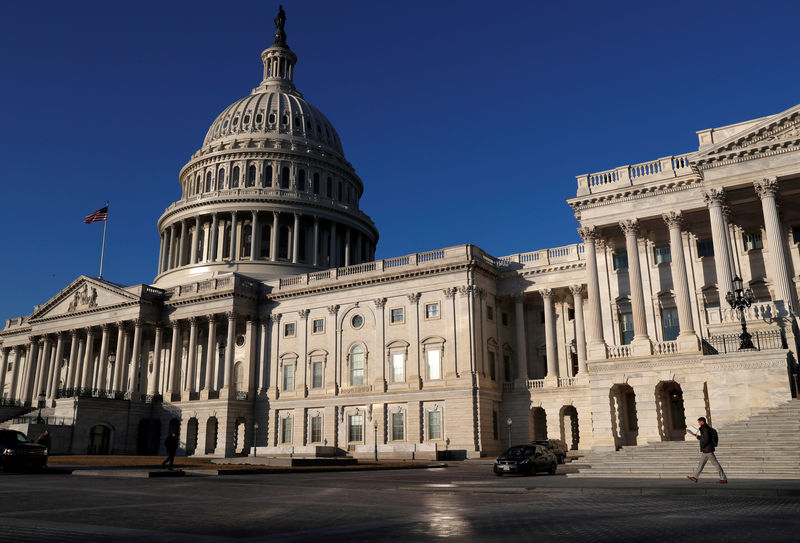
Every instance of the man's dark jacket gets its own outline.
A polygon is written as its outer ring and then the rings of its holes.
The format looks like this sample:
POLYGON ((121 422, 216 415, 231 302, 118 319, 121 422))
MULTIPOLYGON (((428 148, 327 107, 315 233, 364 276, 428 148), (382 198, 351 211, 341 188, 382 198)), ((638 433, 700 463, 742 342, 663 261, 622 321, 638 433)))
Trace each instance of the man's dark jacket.
POLYGON ((703 424, 700 428, 700 434, 699 439, 701 451, 704 453, 711 453, 715 451, 713 440, 713 433, 711 427, 707 424, 703 424))
POLYGON ((165 441, 165 448, 169 453, 174 454, 178 447, 179 441, 178 436, 170 434, 165 441))

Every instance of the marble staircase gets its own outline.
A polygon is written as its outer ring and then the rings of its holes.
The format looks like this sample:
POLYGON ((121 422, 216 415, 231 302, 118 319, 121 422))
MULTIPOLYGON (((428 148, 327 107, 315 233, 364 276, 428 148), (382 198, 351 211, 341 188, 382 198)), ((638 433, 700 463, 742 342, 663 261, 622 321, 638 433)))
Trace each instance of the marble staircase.
MULTIPOLYGON (((718 428, 719 442, 716 455, 729 479, 800 479, 800 400, 792 400, 784 404, 755 412, 750 418, 718 428)), ((635 447, 624 447, 618 451, 608 452, 592 452, 571 464, 580 470, 567 476, 572 477, 637 478, 685 478, 693 473, 700 455, 698 441, 690 436, 687 441, 666 441, 635 447)), ((704 479, 717 479, 718 475, 713 465, 709 462, 699 478, 704 479)))

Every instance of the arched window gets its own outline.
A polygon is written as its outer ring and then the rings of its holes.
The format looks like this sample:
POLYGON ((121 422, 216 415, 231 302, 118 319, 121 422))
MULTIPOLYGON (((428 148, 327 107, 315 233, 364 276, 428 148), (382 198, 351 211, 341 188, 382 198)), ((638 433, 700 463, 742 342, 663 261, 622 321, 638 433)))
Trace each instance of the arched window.
POLYGON ((280 186, 281 189, 288 189, 290 182, 290 171, 288 167, 283 167, 281 171, 281 175, 280 186))
POLYGON ((333 182, 332 184, 332 179, 330 176, 327 178, 326 187, 326 196, 329 198, 333 197, 332 196, 332 188, 333 182))
POLYGON ((264 171, 262 181, 262 186, 267 187, 271 187, 272 183, 273 173, 272 166, 266 163, 264 165, 264 171))
POLYGON ((301 169, 298 171, 297 190, 300 191, 305 191, 306 187, 306 174, 305 170, 301 169))
POLYGON ((338 201, 342 201, 342 184, 340 181, 337 186, 337 199, 338 201))
POLYGON ((364 384, 365 376, 365 363, 364 350, 362 346, 357 345, 352 348, 350 355, 350 382, 351 386, 360 386, 364 384))
POLYGON ((233 170, 231 182, 231 188, 237 188, 239 185, 240 169, 237 165, 233 170))
POLYGON ((279 232, 278 254, 277 257, 281 259, 288 259, 289 255, 290 231, 289 226, 281 226, 279 232))
POLYGON ((206 184, 205 191, 209 193, 212 189, 212 172, 208 171, 206 175, 206 184))
POLYGON ((243 234, 242 245, 240 251, 241 257, 251 257, 251 251, 252 228, 249 224, 243 227, 243 234))
POLYGON ((196 234, 198 242, 197 243, 197 247, 196 254, 195 258, 197 262, 203 261, 203 250, 205 241, 205 230, 201 228, 196 234))
POLYGON ((222 167, 218 170, 217 181, 217 186, 219 190, 224 189, 225 175, 225 171, 222 167))
POLYGON ((255 165, 250 165, 248 169, 247 179, 246 184, 247 187, 251 187, 255 186, 256 173, 256 169, 255 165))
POLYGON ((312 186, 312 190, 313 194, 318 195, 320 187, 319 186, 319 173, 314 173, 313 176, 312 186))

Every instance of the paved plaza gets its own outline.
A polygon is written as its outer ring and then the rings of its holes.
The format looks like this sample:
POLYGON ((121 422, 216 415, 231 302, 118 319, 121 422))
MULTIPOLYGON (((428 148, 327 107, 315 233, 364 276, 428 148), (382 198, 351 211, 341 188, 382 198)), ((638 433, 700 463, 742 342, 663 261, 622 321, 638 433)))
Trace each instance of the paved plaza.
POLYGON ((708 478, 697 485, 681 481, 587 481, 563 476, 493 477, 488 461, 458 463, 446 468, 407 470, 165 478, 154 479, 43 474, 0 474, 0 541, 304 541, 434 541, 448 538, 459 541, 527 541, 540 538, 544 541, 797 541, 800 530, 800 487, 795 483, 733 481, 724 489, 708 478))

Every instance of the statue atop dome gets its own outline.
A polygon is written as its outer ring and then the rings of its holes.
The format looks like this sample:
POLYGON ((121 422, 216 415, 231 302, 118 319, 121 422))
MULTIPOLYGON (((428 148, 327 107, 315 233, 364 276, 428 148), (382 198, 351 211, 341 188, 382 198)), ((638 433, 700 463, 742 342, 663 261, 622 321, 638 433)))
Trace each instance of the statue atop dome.
POLYGON ((276 28, 273 45, 281 46, 282 47, 286 47, 286 35, 284 29, 286 19, 286 15, 283 9, 282 5, 279 5, 279 11, 274 20, 276 28))

